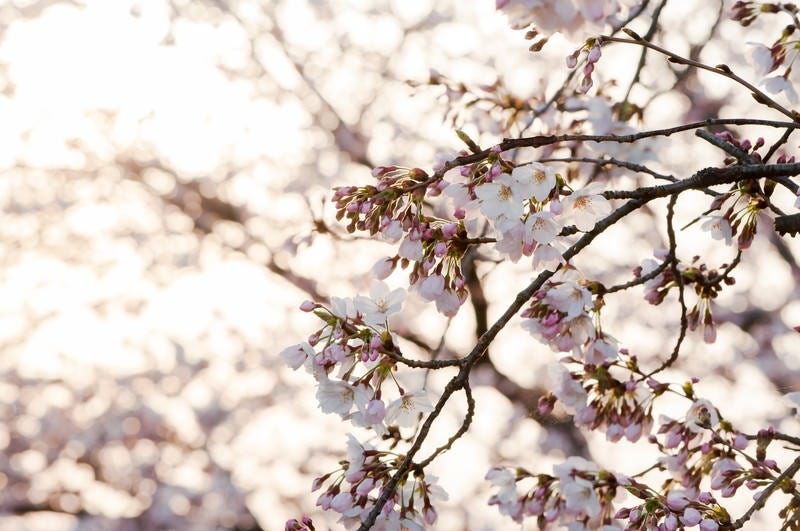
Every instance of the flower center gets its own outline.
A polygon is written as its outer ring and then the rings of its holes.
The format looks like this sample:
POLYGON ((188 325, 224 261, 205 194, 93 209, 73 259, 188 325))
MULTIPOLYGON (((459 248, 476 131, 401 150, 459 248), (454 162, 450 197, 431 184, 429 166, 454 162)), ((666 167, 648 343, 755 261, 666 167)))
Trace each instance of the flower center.
POLYGON ((582 196, 576 199, 574 203, 574 208, 579 209, 584 209, 588 207, 591 202, 591 201, 588 197, 582 196))
POLYGON ((506 185, 501 185, 500 190, 499 188, 498 195, 499 199, 506 201, 510 200, 513 196, 513 193, 510 187, 506 185))
POLYGON ((414 409, 414 401, 413 397, 406 395, 405 394, 402 398, 402 403, 401 405, 402 409, 409 410, 409 411, 414 409))

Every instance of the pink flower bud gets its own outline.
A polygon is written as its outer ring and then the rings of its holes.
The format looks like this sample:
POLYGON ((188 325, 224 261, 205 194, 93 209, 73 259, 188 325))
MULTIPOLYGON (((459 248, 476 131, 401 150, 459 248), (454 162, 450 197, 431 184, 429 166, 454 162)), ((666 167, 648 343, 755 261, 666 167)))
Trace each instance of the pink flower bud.
POLYGON ((700 523, 699 529, 702 531, 716 531, 719 529, 719 525, 715 521, 708 519, 703 519, 700 523))
POLYGON ((624 434, 624 430, 622 426, 618 424, 611 424, 606 431, 606 439, 612 442, 617 442, 622 438, 624 434))
POLYGON ((691 507, 687 507, 683 513, 682 519, 685 526, 691 527, 697 525, 701 520, 701 515, 699 511, 691 507))
POLYGON ((707 505, 715 502, 715 498, 714 497, 710 492, 704 491, 702 492, 701 492, 697 499, 699 502, 707 505))
POLYGON ((388 258, 383 258, 374 264, 371 271, 377 279, 382 280, 386 279, 392 272, 394 270, 396 263, 395 261, 388 258))
POLYGON ((370 477, 365 479, 360 483, 358 485, 356 489, 356 493, 360 496, 367 496, 373 489, 375 485, 375 479, 370 477))
POLYGON ((429 525, 434 525, 437 520, 437 513, 432 506, 428 506, 424 511, 424 518, 425 522, 429 525))
POLYGON ((457 234, 458 230, 458 224, 454 223, 448 223, 442 227, 442 234, 445 239, 451 239, 457 234))
POLYGON ((312 301, 308 300, 305 300, 300 306, 300 310, 304 312, 310 312, 317 308, 317 304, 312 301))
POLYGON ((590 63, 596 63, 601 56, 601 47, 596 43, 590 50, 587 57, 587 61, 590 63))
POLYGON ((643 431, 643 426, 639 423, 633 423, 628 426, 625 431, 625 437, 631 442, 636 442, 640 437, 643 431))
POLYGON ((580 50, 577 50, 570 55, 566 57, 566 65, 568 69, 572 69, 576 67, 580 50))
POLYGON ((419 290, 420 295, 425 299, 431 301, 437 299, 442 293, 444 289, 444 277, 437 274, 425 278, 420 285, 419 290))
POLYGON ((669 514, 664 521, 664 527, 665 531, 676 531, 678 528, 678 521, 677 517, 673 514, 669 514))

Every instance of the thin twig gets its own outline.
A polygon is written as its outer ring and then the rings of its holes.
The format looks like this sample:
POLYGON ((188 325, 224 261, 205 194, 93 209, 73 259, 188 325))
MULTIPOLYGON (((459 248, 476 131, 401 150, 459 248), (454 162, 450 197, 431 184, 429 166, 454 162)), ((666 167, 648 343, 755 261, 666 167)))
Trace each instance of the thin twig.
POLYGON ((730 68, 725 65, 718 65, 713 67, 697 61, 683 57, 643 39, 641 37, 628 39, 624 38, 609 36, 603 36, 599 38, 604 42, 613 42, 640 45, 658 52, 666 56, 672 63, 682 64, 715 73, 732 80, 750 90, 756 100, 757 101, 783 114, 795 122, 800 119, 800 115, 793 111, 787 109, 768 96, 762 91, 744 79, 732 72, 730 68))
POLYGON ((760 492, 758 497, 753 505, 738 519, 732 525, 732 529, 740 529, 752 516, 752 515, 763 507, 768 499, 781 485, 785 479, 793 477, 800 469, 800 457, 797 457, 788 468, 787 468, 772 481, 764 490, 760 492))
POLYGON ((436 450, 427 458, 417 465, 421 468, 424 468, 442 453, 450 449, 455 442, 457 440, 468 430, 474 417, 475 409, 475 403, 469 383, 468 383, 463 386, 467 402, 467 411, 461 426, 454 435, 449 438, 447 442, 436 450))
POLYGON ((674 221, 674 208, 679 194, 674 194, 670 199, 668 204, 667 219, 667 229, 669 241, 669 253, 664 263, 669 263, 676 284, 678 288, 678 299, 681 310, 679 334, 669 358, 659 367, 653 371, 643 376, 642 381, 671 366, 678 358, 681 346, 686 336, 688 327, 687 308, 685 301, 685 297, 683 280, 680 272, 678 268, 678 261, 676 253, 677 249, 677 245, 673 221, 674 221))

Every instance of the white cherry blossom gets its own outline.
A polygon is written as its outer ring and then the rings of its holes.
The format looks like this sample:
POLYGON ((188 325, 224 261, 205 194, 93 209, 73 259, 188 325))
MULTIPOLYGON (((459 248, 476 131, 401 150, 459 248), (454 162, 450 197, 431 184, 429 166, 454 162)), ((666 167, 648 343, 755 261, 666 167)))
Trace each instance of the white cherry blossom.
POLYGON ((421 390, 414 392, 408 392, 392 402, 386 409, 386 421, 390 424, 394 423, 402 427, 411 427, 417 424, 419 413, 424 413, 432 411, 433 407, 425 392, 421 390))
POLYGON ((573 413, 585 407, 588 399, 588 394, 581 384, 571 377, 570 373, 566 369, 560 368, 558 372, 556 387, 554 388, 553 393, 569 412, 573 413))
POLYGON ((512 502, 517 498, 517 487, 516 476, 510 469, 506 468, 494 467, 487 472, 485 479, 500 489, 494 496, 500 503, 505 504, 512 502))
POLYGON ((531 182, 531 195, 538 201, 542 201, 546 199, 556 184, 555 168, 549 167, 537 162, 532 163, 514 168, 511 175, 516 180, 520 182, 531 182))
POLYGON ((704 430, 706 426, 715 427, 720 423, 718 411, 711 402, 706 399, 697 399, 689 409, 686 415, 685 425, 692 431, 696 433, 704 430))
POLYGON ((561 265, 567 262, 563 257, 563 252, 566 248, 556 240, 544 245, 540 245, 534 250, 532 264, 534 270, 554 270, 561 265))
POLYGON ((591 518, 597 516, 601 510, 600 502, 593 488, 592 482, 581 478, 575 478, 570 481, 562 482, 560 486, 561 493, 566 503, 566 511, 571 514, 585 514, 591 518))
POLYGON ((565 213, 575 224, 578 229, 582 231, 589 231, 594 228, 596 221, 610 214, 612 209, 611 205, 607 199, 598 193, 598 186, 590 185, 582 189, 576 191, 566 197, 563 201, 565 213))
POLYGON ((476 187, 475 192, 480 201, 480 209, 485 215, 496 223, 501 223, 505 220, 518 219, 524 212, 523 202, 531 197, 533 193, 533 184, 529 179, 525 179, 519 176, 515 177, 510 174, 501 174, 492 181, 476 187))
POLYGON ((785 93, 788 100, 792 105, 796 105, 800 100, 793 84, 783 76, 774 76, 764 79, 761 83, 769 93, 776 94, 785 93))
POLYGON ((293 345, 281 351, 280 356, 291 369, 296 370, 304 364, 309 358, 313 358, 315 352, 307 342, 293 345))
POLYGON ((347 415, 353 407, 355 396, 355 391, 350 385, 343 381, 339 380, 333 380, 326 378, 321 378, 316 394, 319 406, 323 413, 336 413, 342 416, 347 415))
POLYGON ((388 285, 383 282, 374 282, 370 289, 370 297, 358 296, 354 299, 355 308, 362 314, 364 322, 372 326, 379 326, 383 325, 389 316, 400 311, 405 297, 405 290, 398 288, 390 291, 388 285))
POLYGON ((561 229, 561 227, 552 213, 545 211, 533 213, 526 221, 526 233, 529 232, 533 240, 541 244, 548 244, 553 241, 561 229))
POLYGON ((585 311, 586 307, 591 305, 592 301, 591 293, 585 288, 572 281, 566 281, 551 289, 546 294, 545 299, 550 306, 562 312, 567 314, 567 319, 573 319, 585 311))
POLYGON ((747 54, 746 55, 750 63, 754 66, 757 76, 762 77, 766 76, 772 69, 773 65, 773 60, 772 53, 769 47, 759 43, 751 42, 745 43, 750 46, 747 54))
POLYGON ((717 215, 707 216, 707 219, 701 224, 701 230, 709 232, 714 240, 724 240, 727 246, 732 244, 732 228, 728 220, 721 216, 717 215))

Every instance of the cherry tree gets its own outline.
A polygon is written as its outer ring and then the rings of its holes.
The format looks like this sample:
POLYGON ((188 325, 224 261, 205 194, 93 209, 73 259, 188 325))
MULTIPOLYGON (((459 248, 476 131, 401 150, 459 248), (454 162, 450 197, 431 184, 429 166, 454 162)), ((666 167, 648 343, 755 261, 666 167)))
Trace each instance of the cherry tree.
MULTIPOLYGON (((317 507, 335 514, 348 530, 434 528, 449 494, 441 487, 452 470, 432 467, 468 437, 481 404, 475 393, 498 350, 512 349, 540 359, 545 383, 528 410, 536 422, 564 429, 564 457, 546 468, 523 451, 514 462, 499 457, 484 473, 492 492, 486 501, 508 519, 540 529, 740 529, 759 521, 783 530, 800 527, 800 496, 794 477, 800 467, 792 408, 800 399, 782 352, 798 352, 795 286, 776 288, 773 281, 779 267, 792 283, 800 277, 790 237, 800 230, 800 198, 792 134, 799 126, 793 68, 797 53, 798 8, 793 4, 742 1, 709 3, 695 13, 680 2, 621 0, 498 0, 495 6, 530 49, 529 66, 548 78, 535 94, 517 95, 498 78, 475 87, 436 71, 412 82, 418 92, 442 92, 461 151, 442 153, 425 168, 394 162, 374 167, 371 182, 337 185, 330 200, 336 220, 316 219, 316 231, 346 246, 364 239, 379 240, 388 252, 373 265, 369 290, 304 301, 299 308, 318 320, 306 339, 281 351, 284 363, 315 381, 317 407, 353 426, 341 445, 341 461, 313 481, 317 507), (714 348, 720 344, 743 360, 749 357, 774 386, 771 394, 748 396, 762 414, 744 417, 705 382, 727 372, 730 395, 748 393, 714 348), (643 464, 592 458, 592 445, 603 439, 645 459, 643 464), (464 351, 449 347, 448 338, 471 306, 476 338, 464 351), (434 306, 440 319, 414 320, 410 313, 434 306), (436 429, 450 414, 460 418, 445 437, 436 429), (764 290, 771 291, 768 311, 751 302, 764 290), (555 68, 542 55, 555 48, 563 62, 555 68), (525 332, 513 341, 499 342, 512 327, 525 332)), ((489 384, 522 402, 515 380, 493 366, 489 384)), ((300 516, 285 523, 286 530, 314 529, 312 517, 300 516)), ((526 360, 516 370, 531 370, 526 360)))

